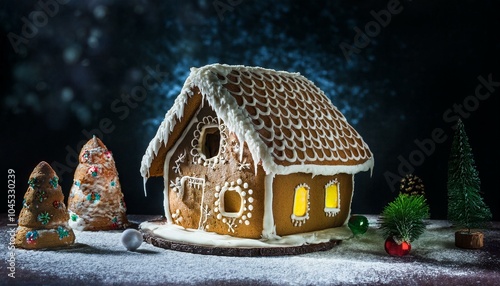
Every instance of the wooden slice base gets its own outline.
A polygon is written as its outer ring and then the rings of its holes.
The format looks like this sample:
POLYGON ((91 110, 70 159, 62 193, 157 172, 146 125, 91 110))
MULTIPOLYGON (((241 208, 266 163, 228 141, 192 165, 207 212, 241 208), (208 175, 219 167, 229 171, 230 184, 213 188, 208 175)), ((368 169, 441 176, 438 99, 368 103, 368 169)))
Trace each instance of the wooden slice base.
POLYGON ((148 243, 161 248, 191 253, 207 255, 228 256, 250 257, 271 256, 277 256, 296 255, 320 251, 330 250, 341 242, 341 240, 331 240, 328 242, 314 244, 310 244, 298 246, 282 247, 245 248, 237 248, 215 247, 200 245, 187 244, 183 243, 170 241, 156 236, 151 232, 147 230, 140 230, 143 234, 144 240, 148 243))

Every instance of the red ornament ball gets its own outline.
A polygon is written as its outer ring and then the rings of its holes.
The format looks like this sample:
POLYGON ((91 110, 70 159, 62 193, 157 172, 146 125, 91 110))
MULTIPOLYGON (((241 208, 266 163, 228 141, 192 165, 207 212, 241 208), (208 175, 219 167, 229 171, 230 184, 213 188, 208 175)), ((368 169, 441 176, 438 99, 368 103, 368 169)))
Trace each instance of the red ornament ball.
POLYGON ((389 255, 394 256, 404 256, 408 254, 411 250, 411 244, 407 242, 404 241, 399 243, 394 240, 392 236, 386 239, 385 244, 385 250, 389 255))

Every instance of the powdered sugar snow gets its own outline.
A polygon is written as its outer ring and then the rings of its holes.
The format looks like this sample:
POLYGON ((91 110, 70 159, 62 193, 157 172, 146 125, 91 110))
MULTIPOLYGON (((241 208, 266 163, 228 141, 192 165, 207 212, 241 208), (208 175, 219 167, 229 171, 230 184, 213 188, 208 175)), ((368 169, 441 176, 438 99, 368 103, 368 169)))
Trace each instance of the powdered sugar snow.
MULTIPOLYGON (((121 242, 122 231, 90 232, 75 231, 77 245, 67 249, 35 251, 16 249, 16 279, 4 278, 15 284, 21 282, 51 284, 68 284, 159 285, 203 284, 232 285, 301 285, 393 284, 418 285, 423 284, 446 285, 450 283, 468 284, 478 282, 485 284, 492 284, 500 279, 499 258, 500 229, 496 228, 485 235, 491 239, 485 243, 497 245, 491 249, 471 250, 458 249, 453 244, 453 230, 443 221, 431 221, 425 233, 413 243, 411 253, 404 257, 392 257, 386 254, 383 246, 384 240, 377 226, 376 216, 369 216, 370 229, 363 235, 346 240, 331 250, 293 256, 271 257, 237 257, 202 255, 163 249, 151 245, 145 242, 135 251, 128 251, 121 242)), ((2 223, 1 241, 8 241, 6 223, 2 223)), ((139 222, 152 217, 139 216, 130 216, 131 221, 139 222)), ((8 253, 7 243, 3 243, 0 247, 2 253, 8 253)))

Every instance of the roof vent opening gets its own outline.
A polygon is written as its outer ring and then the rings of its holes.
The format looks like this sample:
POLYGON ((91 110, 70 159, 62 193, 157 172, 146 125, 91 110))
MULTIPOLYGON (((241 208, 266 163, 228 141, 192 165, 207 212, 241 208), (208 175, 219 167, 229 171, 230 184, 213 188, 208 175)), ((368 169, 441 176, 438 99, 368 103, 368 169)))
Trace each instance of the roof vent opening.
POLYGON ((200 142, 201 152, 205 157, 207 159, 213 158, 219 154, 220 148, 221 135, 218 126, 205 127, 203 131, 200 142))

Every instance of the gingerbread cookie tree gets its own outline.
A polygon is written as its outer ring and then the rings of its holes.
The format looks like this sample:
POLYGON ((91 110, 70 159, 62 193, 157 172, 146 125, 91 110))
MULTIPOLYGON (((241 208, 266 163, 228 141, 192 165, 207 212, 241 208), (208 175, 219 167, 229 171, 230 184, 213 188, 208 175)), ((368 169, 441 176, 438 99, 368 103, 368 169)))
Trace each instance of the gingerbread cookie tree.
POLYGON ((24 197, 23 206, 19 218, 19 225, 16 231, 16 238, 15 243, 16 247, 28 249, 33 249, 50 248, 66 246, 73 244, 75 240, 74 234, 67 221, 69 216, 64 201, 64 196, 58 181, 57 175, 48 163, 41 161, 35 168, 31 174, 28 183, 29 187, 24 197))
POLYGON ((126 213, 126 208, 119 180, 118 174, 112 154, 103 143, 101 140, 94 136, 83 147, 80 153, 78 165, 74 175, 74 179, 68 200, 69 220, 70 227, 80 230, 108 230, 125 228, 128 224, 126 213))

